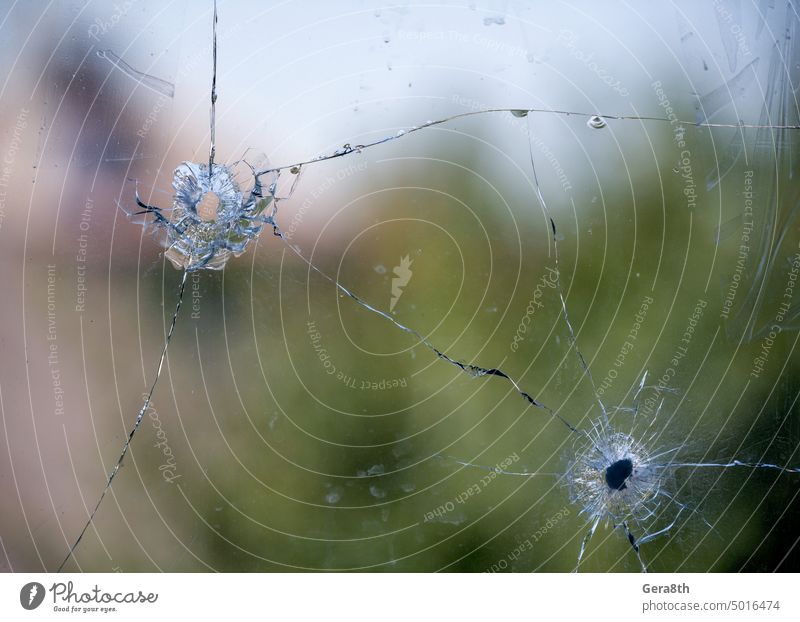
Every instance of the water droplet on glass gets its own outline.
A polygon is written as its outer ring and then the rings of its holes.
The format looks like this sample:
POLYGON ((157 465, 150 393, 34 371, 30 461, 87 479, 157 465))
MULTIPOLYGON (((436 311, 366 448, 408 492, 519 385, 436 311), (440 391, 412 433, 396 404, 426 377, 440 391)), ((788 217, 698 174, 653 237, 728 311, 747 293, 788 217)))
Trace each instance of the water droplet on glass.
POLYGON ((528 114, 528 110, 518 109, 520 110, 512 110, 511 113, 514 117, 523 118, 527 116, 528 114))
POLYGON ((326 502, 330 504, 334 504, 338 503, 341 499, 341 494, 339 490, 334 489, 326 494, 325 498, 326 502))
POLYGON ((605 120, 601 117, 597 115, 592 115, 587 122, 588 127, 595 129, 600 129, 605 128, 607 124, 605 120))
POLYGON ((396 134, 397 137, 401 137, 401 136, 405 135, 406 131, 404 130, 399 130, 396 134))

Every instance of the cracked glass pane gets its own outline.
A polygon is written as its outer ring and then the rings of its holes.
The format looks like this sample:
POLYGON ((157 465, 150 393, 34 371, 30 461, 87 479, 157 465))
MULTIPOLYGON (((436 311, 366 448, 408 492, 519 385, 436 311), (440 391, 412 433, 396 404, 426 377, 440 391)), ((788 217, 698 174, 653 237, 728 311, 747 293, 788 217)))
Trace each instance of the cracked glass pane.
POLYGON ((17 4, 6 11, 0 47, 12 63, 4 69, 4 158, 0 210, 6 324, 0 398, 4 426, 0 565, 18 570, 165 570, 756 571, 797 569, 796 524, 800 470, 797 370, 799 238, 797 15, 794 2, 726 2, 639 7, 621 3, 543 8, 526 2, 488 0, 465 3, 290 3, 267 7, 246 3, 56 3, 48 9, 17 4))

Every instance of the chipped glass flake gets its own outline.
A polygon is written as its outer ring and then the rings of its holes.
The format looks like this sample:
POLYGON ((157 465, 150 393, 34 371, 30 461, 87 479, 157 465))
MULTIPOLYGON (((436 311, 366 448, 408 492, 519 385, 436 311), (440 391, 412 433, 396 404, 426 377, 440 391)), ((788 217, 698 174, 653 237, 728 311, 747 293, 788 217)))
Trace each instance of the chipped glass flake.
MULTIPOLYGON (((191 271, 203 268, 218 270, 223 268, 230 257, 240 255, 246 250, 248 243, 258 235, 267 221, 262 215, 272 200, 272 196, 263 194, 260 178, 254 178, 254 187, 245 200, 232 170, 223 165, 213 163, 210 176, 208 164, 184 162, 175 169, 173 184, 176 197, 168 217, 156 218, 156 226, 162 228, 165 235, 166 256, 176 268, 181 268, 191 271), (202 213, 203 202, 211 199, 211 213, 202 213)), ((159 212, 158 208, 142 205, 143 209, 154 213, 159 212)))

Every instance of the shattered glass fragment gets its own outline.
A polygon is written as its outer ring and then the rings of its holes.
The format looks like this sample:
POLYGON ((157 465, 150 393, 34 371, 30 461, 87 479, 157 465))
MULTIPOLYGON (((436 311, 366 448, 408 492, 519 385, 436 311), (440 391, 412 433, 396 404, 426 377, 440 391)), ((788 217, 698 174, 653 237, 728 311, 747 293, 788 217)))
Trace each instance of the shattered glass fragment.
POLYGON ((759 0, 759 3, 757 15, 757 24, 755 38, 759 39, 762 33, 764 27, 767 22, 768 16, 767 14, 770 9, 775 10, 775 0, 759 0))
POLYGON ((727 58, 730 71, 735 73, 737 65, 737 55, 739 44, 736 36, 741 34, 742 30, 741 0, 719 0, 713 4, 720 35, 727 58))
POLYGON ((137 206, 142 209, 134 215, 147 214, 154 216, 154 224, 162 235, 167 257, 175 267, 191 271, 203 268, 218 270, 223 268, 230 257, 241 255, 270 219, 264 216, 264 211, 272 201, 272 195, 264 193, 261 178, 254 176, 253 186, 245 198, 232 170, 222 164, 213 164, 210 176, 208 165, 184 162, 175 169, 173 183, 175 195, 173 206, 166 216, 160 208, 144 204, 137 196, 137 206), (210 200, 213 204, 210 213, 203 209, 210 200))
POLYGON ((695 66, 701 67, 703 71, 708 71, 709 67, 704 55, 705 50, 698 40, 698 37, 693 28, 687 21, 680 11, 676 11, 676 20, 678 25, 679 35, 679 39, 683 65, 688 68, 695 66))
MULTIPOLYGON (((725 329, 729 339, 749 341, 763 339, 768 335, 776 316, 762 317, 763 307, 771 289, 776 266, 789 265, 787 272, 791 276, 796 253, 787 242, 797 222, 800 199, 796 184, 790 184, 785 191, 779 191, 783 182, 794 178, 798 155, 796 138, 766 127, 758 127, 748 146, 749 150, 745 154, 751 163, 750 181, 745 189, 747 195, 745 211, 739 215, 753 234, 753 255, 747 258, 749 276, 738 294, 733 297, 729 287, 726 293, 732 307, 726 311, 725 329)), ((800 52, 797 41, 800 21, 790 1, 786 6, 784 33, 772 45, 766 81, 769 87, 764 94, 759 119, 759 126, 789 124, 797 121, 800 117, 795 94, 795 86, 800 78, 796 62, 787 64, 786 59, 797 59, 800 52)), ((789 308, 776 315, 782 319, 794 318, 800 310, 799 303, 790 301, 789 308)), ((793 329, 790 323, 785 326, 786 331, 793 329)), ((748 87, 761 90, 758 84, 748 87)))
POLYGON ((738 73, 721 85, 699 98, 696 122, 701 123, 707 122, 714 118, 720 111, 732 105, 747 92, 748 87, 755 82, 755 74, 760 58, 756 58, 741 69, 738 73))
POLYGON ((111 64, 143 86, 155 92, 170 98, 174 98, 174 86, 171 82, 146 74, 135 69, 111 50, 97 50, 97 56, 106 60, 111 64))
MULTIPOLYGON (((277 196, 277 177, 284 168, 296 177, 287 196, 292 194, 304 165, 346 156, 427 128, 471 115, 509 112, 516 117, 525 117, 530 112, 567 116, 579 113, 545 109, 494 108, 459 114, 400 130, 379 140, 352 148, 349 142, 327 154, 278 168, 252 167, 245 181, 254 184, 249 193, 230 168, 214 163, 214 105, 216 100, 215 79, 212 88, 211 152, 208 165, 185 162, 176 169, 174 178, 175 200, 170 210, 144 204, 137 195, 138 212, 163 237, 167 258, 183 271, 177 305, 158 368, 157 382, 180 306, 187 274, 202 268, 221 269, 231 256, 241 254, 266 224, 310 268, 332 283, 339 292, 411 336, 434 353, 439 360, 449 363, 473 378, 495 377, 506 380, 524 400, 560 421, 575 438, 574 459, 567 473, 574 492, 571 500, 580 506, 591 528, 580 546, 579 565, 588 541, 603 520, 622 532, 636 554, 643 570, 647 568, 640 555, 640 545, 672 530, 680 513, 693 511, 670 496, 667 473, 674 468, 704 469, 730 467, 771 468, 793 473, 797 469, 735 459, 725 462, 671 462, 679 448, 661 449, 652 434, 642 431, 619 432, 626 427, 613 422, 591 379, 590 366, 578 348, 558 270, 557 243, 564 240, 548 210, 539 183, 530 142, 531 167, 537 196, 548 219, 556 254, 556 271, 560 303, 569 333, 569 341, 594 392, 601 416, 588 428, 570 423, 568 417, 540 402, 505 371, 490 365, 486 367, 452 358, 416 330, 400 322, 317 266, 297 245, 291 245, 276 221, 278 201, 287 198, 277 196), (650 522, 657 506, 671 502, 678 508, 668 524, 650 522)), ((592 115, 586 123, 596 130, 606 126, 607 119, 651 121, 674 124, 674 119, 632 116, 592 115)), ((706 120, 725 106, 715 100, 715 91, 704 97, 711 113, 691 125, 728 127, 732 124, 709 124, 706 120)), ((384 499, 388 489, 371 483, 368 491, 374 499, 384 499)), ((107 491, 133 436, 132 432, 102 494, 107 491)), ((332 489, 325 501, 337 504, 341 498, 339 489, 332 489)), ((775 131, 773 120, 761 118, 759 127, 775 131)), ((617 408, 614 413, 638 414, 638 405, 632 409, 617 408)), ((494 470, 498 474, 524 474, 494 470)), ((643 376, 639 392, 645 388, 643 376)), ((213 28, 216 35, 216 9, 213 28)), ((216 37, 213 55, 216 61, 216 37)), ((135 425, 141 422, 142 410, 135 425)), ((657 419, 654 415, 646 427, 657 419)))
POLYGON ((708 174, 706 178, 706 190, 709 191, 718 185, 735 167, 744 150, 744 138, 740 130, 733 134, 728 144, 725 148, 719 161, 717 167, 713 168, 708 174))
POLYGON ((592 115, 587 122, 588 126, 593 129, 600 129, 605 128, 607 124, 605 120, 601 117, 597 115, 592 115))

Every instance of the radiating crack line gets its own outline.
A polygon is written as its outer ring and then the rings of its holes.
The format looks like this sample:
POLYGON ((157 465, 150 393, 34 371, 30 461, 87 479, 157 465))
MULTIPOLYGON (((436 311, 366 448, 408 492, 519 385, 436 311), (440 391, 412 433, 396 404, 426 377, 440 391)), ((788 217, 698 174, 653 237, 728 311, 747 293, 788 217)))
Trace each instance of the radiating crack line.
POLYGON ((78 537, 59 566, 56 572, 60 572, 73 554, 91 523, 114 479, 130 446, 132 440, 141 423, 142 419, 150 404, 155 389, 161 374, 168 349, 176 324, 183 299, 187 277, 189 272, 184 269, 178 289, 177 302, 161 353, 155 376, 134 424, 129 433, 118 459, 109 474, 105 485, 96 504, 78 537))

